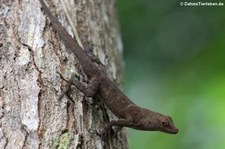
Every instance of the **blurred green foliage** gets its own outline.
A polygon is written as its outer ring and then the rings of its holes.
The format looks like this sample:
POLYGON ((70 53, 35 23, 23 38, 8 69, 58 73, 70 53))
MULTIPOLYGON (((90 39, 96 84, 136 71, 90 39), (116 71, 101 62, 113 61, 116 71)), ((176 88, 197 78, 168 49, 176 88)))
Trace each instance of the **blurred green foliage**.
MULTIPOLYGON (((178 135, 169 135, 157 132, 145 132, 129 129, 128 137, 130 149, 147 149, 151 148, 164 149, 187 149, 191 148, 196 149, 225 149, 225 50, 225 1, 216 1, 219 2, 224 2, 224 6, 211 6, 206 7, 200 6, 185 7, 180 6, 180 1, 174 0, 164 1, 166 0, 159 0, 155 1, 151 0, 118 0, 118 7, 124 46, 125 72, 125 90, 127 94, 134 102, 143 107, 166 114, 171 115, 180 131, 178 135)), ((195 0, 191 2, 199 2, 195 0)))

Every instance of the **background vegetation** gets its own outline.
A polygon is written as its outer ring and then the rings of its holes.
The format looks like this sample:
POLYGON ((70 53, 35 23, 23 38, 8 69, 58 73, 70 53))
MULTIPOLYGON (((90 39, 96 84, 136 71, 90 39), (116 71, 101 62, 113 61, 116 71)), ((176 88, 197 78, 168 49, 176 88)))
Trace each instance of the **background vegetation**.
POLYGON ((129 138, 129 145, 131 149, 147 149, 151 148, 162 149, 187 149, 191 148, 196 149, 225 149, 225 44, 225 1, 217 1, 224 2, 224 6, 218 7, 184 7, 180 6, 180 1, 174 0, 164 1, 166 0, 159 0, 155 1, 151 0, 118 0, 119 14, 124 47, 125 69, 125 90, 127 95, 136 103, 141 106, 166 114, 171 115, 180 131, 178 135, 169 135, 157 132, 145 132, 129 129, 128 140, 129 138))

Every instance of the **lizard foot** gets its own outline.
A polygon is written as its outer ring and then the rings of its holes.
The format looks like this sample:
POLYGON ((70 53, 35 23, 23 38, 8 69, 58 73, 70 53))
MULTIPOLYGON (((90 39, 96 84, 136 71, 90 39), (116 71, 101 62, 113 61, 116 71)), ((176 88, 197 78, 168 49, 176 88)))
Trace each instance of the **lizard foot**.
POLYGON ((64 96, 65 94, 73 103, 74 101, 72 99, 72 98, 69 94, 72 84, 73 84, 72 81, 74 78, 78 78, 79 80, 79 76, 75 73, 73 74, 70 80, 66 80, 61 73, 57 72, 60 76, 62 80, 66 81, 67 83, 65 89, 64 89, 62 94, 61 94, 57 100, 58 101, 60 101, 64 96))
POLYGON ((117 138, 117 134, 119 133, 119 131, 124 127, 114 126, 112 130, 112 137, 117 138))

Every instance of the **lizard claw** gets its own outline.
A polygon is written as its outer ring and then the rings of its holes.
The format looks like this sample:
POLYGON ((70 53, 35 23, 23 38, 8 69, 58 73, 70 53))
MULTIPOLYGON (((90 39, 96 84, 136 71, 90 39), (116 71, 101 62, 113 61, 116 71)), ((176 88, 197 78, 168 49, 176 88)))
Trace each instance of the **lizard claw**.
POLYGON ((101 130, 94 130, 95 133, 102 138, 102 137, 106 136, 104 131, 102 130, 104 129, 99 129, 101 130))
POLYGON ((117 127, 119 126, 115 127, 112 129, 112 135, 115 139, 116 138, 118 133, 119 133, 119 130, 120 132, 123 127, 117 127))
POLYGON ((111 127, 110 123, 106 123, 104 127, 98 132, 98 134, 101 138, 105 138, 107 136, 108 132, 112 130, 111 127))

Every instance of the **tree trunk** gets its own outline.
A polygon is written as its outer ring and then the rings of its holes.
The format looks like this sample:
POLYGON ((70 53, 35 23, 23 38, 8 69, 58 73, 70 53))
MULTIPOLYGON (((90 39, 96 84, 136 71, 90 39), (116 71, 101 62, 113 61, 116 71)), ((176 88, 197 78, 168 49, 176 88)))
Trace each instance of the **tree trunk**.
MULTIPOLYGON (((73 102, 65 95, 60 101, 58 99, 65 88, 66 82, 62 80, 58 73, 62 74, 65 78, 69 79, 72 71, 78 72, 84 80, 86 79, 79 66, 79 62, 74 55, 65 48, 52 28, 48 19, 41 10, 41 6, 38 0, 26 0, 16 1, 5 0, 1 1, 0 14, 0 148, 13 149, 22 149, 57 148, 64 149, 71 148, 76 149, 80 148, 84 149, 107 148, 127 148, 126 134, 125 130, 119 131, 116 137, 110 135, 103 141, 97 134, 104 123, 104 110, 98 100, 85 98, 83 94, 74 87, 70 94, 72 98, 73 102)), ((72 24, 75 24, 79 37, 84 44, 89 43, 93 45, 93 52, 100 60, 105 65, 108 76, 120 86, 121 85, 122 61, 122 48, 116 12, 116 8, 115 0, 100 0, 96 1, 76 0, 61 0, 55 1, 46 0, 46 3, 49 7, 51 11, 62 23, 71 35, 74 36, 73 32, 75 29, 72 24)), ((110 120, 116 118, 105 106, 107 116, 110 120)))

